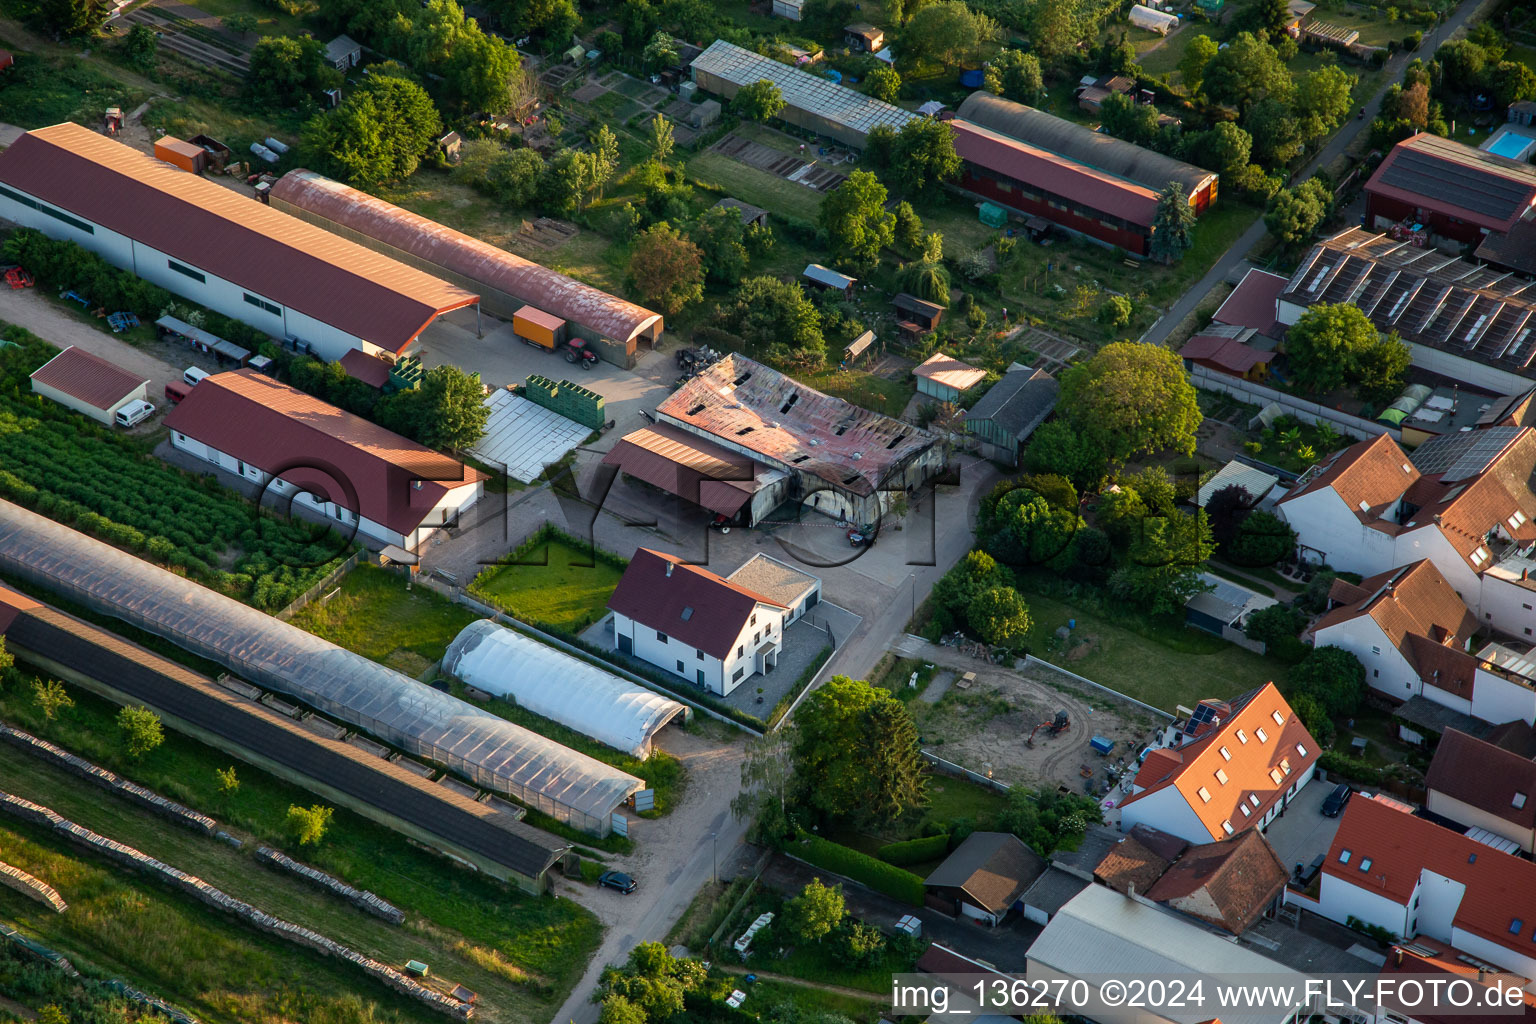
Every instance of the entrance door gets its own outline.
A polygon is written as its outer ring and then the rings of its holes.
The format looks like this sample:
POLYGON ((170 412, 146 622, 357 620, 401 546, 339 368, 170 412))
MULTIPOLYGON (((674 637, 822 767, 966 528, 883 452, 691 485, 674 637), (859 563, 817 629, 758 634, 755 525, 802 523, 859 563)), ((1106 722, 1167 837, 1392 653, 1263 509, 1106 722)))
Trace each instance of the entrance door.
POLYGON ((700 669, 696 671, 696 680, 698 685, 702 687, 705 686, 705 675, 704 670, 700 669))
POLYGON ((618 650, 624 654, 633 654, 633 638, 630 636, 619 635, 617 638, 618 650))

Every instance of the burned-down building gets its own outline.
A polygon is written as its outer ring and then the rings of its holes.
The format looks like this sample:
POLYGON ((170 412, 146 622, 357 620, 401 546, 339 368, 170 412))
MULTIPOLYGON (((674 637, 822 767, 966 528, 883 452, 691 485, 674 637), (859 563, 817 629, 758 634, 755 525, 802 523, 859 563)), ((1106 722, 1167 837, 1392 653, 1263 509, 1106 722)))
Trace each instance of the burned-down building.
POLYGON ((875 523, 898 495, 908 493, 943 472, 947 453, 937 437, 922 429, 816 391, 775 370, 740 355, 727 356, 685 384, 657 409, 658 420, 787 476, 782 482, 783 500, 832 517, 861 524, 875 523))

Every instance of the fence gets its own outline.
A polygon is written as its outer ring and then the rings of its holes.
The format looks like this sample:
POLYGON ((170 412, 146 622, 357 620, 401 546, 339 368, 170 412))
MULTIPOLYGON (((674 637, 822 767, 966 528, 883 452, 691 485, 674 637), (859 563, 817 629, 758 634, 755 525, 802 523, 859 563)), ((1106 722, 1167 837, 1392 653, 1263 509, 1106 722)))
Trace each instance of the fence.
POLYGON ((1299 420, 1314 425, 1324 421, 1340 431, 1358 439, 1367 439, 1384 434, 1401 441, 1401 432, 1384 424, 1359 417, 1287 394, 1270 387, 1220 373, 1195 364, 1189 372, 1196 387, 1221 392, 1252 404, 1266 405, 1274 403, 1299 420))
POLYGON ((1008 784, 977 773, 939 757, 925 749, 919 751, 923 759, 945 774, 962 778, 1004 794, 1011 792, 1012 787, 1008 784))
POLYGON ((1060 674, 1079 684, 1092 688, 1153 713, 1170 721, 1174 720, 1175 716, 1161 709, 1155 707, 1065 669, 1027 654, 1025 660, 1026 666, 1044 669, 1060 674))
POLYGON ((368 556, 367 550, 360 548, 322 579, 296 598, 287 606, 278 612, 275 617, 286 622, 295 614, 331 587, 343 576, 368 556))

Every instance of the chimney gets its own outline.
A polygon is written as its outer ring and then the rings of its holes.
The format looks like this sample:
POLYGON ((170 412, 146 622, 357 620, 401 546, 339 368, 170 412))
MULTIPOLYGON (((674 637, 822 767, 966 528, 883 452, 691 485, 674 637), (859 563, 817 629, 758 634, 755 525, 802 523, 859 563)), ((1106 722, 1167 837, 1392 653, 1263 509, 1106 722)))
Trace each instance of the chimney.
POLYGON ((1403 959, 1403 950, 1399 947, 1394 947, 1395 959, 1395 963, 1397 966, 1401 966, 1403 959))
POLYGON ((665 573, 668 579, 672 576, 674 565, 671 561, 667 561, 665 573))

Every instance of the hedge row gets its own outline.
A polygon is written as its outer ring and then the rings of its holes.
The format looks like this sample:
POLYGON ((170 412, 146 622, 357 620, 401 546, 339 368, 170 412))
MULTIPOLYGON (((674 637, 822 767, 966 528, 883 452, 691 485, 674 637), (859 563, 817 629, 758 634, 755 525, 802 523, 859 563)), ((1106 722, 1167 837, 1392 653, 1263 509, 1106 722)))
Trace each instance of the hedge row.
POLYGON ((877 891, 915 906, 921 906, 924 898, 923 879, 910 872, 829 840, 802 832, 786 851, 805 861, 863 884, 877 891))
POLYGON ((877 851, 880 860, 893 865, 906 865, 930 861, 943 856, 947 853, 950 839, 948 834, 940 834, 884 845, 877 851))
POLYGON ((1381 769, 1366 761, 1350 757, 1338 751, 1330 750, 1322 752, 1317 764, 1332 775, 1339 775, 1365 785, 1375 787, 1381 786, 1384 781, 1384 774, 1381 769))

